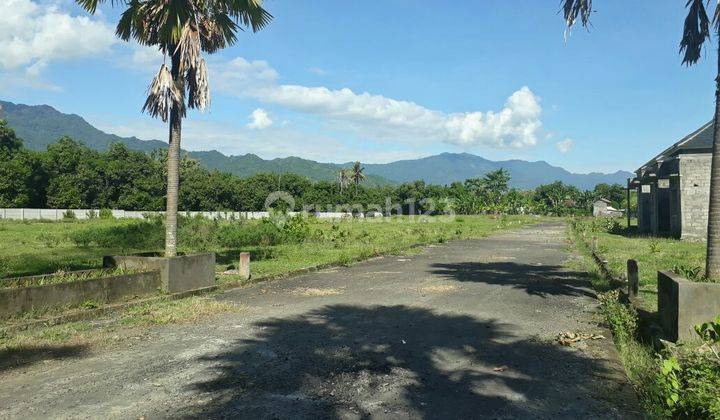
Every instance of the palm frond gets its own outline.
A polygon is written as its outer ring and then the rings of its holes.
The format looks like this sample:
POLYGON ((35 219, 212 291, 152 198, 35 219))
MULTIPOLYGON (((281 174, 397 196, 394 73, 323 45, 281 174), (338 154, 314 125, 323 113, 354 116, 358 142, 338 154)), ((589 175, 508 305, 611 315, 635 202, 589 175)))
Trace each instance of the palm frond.
POLYGON ((210 102, 210 95, 207 68, 205 60, 200 57, 197 63, 188 70, 186 78, 188 83, 188 106, 191 108, 203 110, 209 106, 210 102))
POLYGON ((183 73, 188 70, 195 67, 201 57, 201 45, 199 33, 195 27, 189 23, 187 23, 184 28, 178 44, 175 51, 180 53, 180 72, 183 73))
POLYGON ((231 17, 235 18, 245 27, 250 27, 255 32, 256 32, 268 25, 273 18, 273 16, 263 8, 261 0, 235 0, 230 2, 230 7, 228 11, 231 17))
POLYGON ((177 86, 173 80, 171 73, 164 63, 151 83, 148 89, 148 96, 141 112, 146 112, 151 116, 155 118, 159 117, 163 122, 167 122, 170 112, 173 107, 178 107, 181 116, 184 116, 185 112, 183 101, 182 89, 177 86))
POLYGON ((567 28, 571 29, 577 21, 579 19, 583 27, 588 27, 590 23, 590 15, 592 12, 592 0, 563 0, 561 8, 566 22, 567 28))
POLYGON ((76 0, 76 1, 79 5, 90 13, 93 14, 96 12, 98 4, 104 1, 105 0, 76 0))
MULTIPOLYGON (((703 0, 688 0, 686 6, 688 9, 688 14, 684 22, 683 36, 680 45, 680 52, 683 56, 682 64, 689 66, 694 64, 700 59, 703 43, 710 38, 709 25, 709 20, 703 0)), ((717 9, 715 15, 717 18, 717 9)))

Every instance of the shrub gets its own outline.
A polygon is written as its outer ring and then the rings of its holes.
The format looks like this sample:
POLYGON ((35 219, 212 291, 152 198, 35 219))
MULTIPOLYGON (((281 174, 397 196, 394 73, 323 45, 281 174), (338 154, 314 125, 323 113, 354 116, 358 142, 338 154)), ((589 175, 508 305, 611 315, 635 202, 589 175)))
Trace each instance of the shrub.
POLYGON ((655 401, 662 409, 665 416, 673 418, 720 418, 720 390, 717 385, 720 381, 720 361, 706 353, 700 353, 693 349, 666 357, 658 357, 658 369, 656 375, 657 385, 655 397, 655 401))
POLYGON ((66 220, 74 220, 76 219, 76 215, 74 211, 72 210, 66 210, 63 214, 63 219, 66 220))
POLYGON ((600 309, 605 316, 610 328, 618 341, 626 341, 634 338, 637 335, 638 321, 637 313, 634 308, 622 304, 619 300, 619 290, 613 290, 608 292, 599 294, 598 297, 601 303, 600 309))
POLYGON ((92 220, 97 218, 98 216, 97 212, 96 212, 93 210, 88 210, 87 213, 87 219, 92 220))
MULTIPOLYGON (((212 249, 216 241, 217 232, 219 227, 219 222, 216 220, 208 220, 198 214, 196 217, 189 217, 179 216, 178 221, 178 236, 181 246, 195 250, 207 250, 212 249)), ((162 224, 162 218, 153 217, 149 217, 156 223, 162 224)))
POLYGON ((49 248, 53 248, 57 246, 61 242, 60 238, 59 238, 55 235, 47 233, 41 233, 37 236, 37 240, 43 243, 45 247, 49 248))
POLYGON ((105 208, 101 209, 100 208, 99 215, 100 219, 106 220, 113 219, 114 219, 114 217, 111 209, 105 208))
POLYGON ((593 232, 618 233, 622 233, 623 229, 620 223, 617 218, 603 217, 597 217, 592 219, 591 229, 593 232))
POLYGON ((268 220, 264 220, 259 223, 249 223, 237 222, 221 225, 218 230, 217 235, 218 245, 225 248, 238 248, 250 246, 265 246, 276 245, 282 243, 284 239, 284 233, 273 223, 268 220))
POLYGON ((285 223, 283 227, 283 231, 288 242, 297 243, 305 241, 308 237, 310 233, 310 226, 308 220, 301 214, 297 214, 289 218, 285 223))
POLYGON ((161 222, 153 220, 145 220, 135 221, 135 220, 125 224, 112 226, 89 226, 83 229, 70 233, 70 239, 77 245, 83 247, 94 245, 99 247, 112 248, 153 250, 162 248, 164 241, 164 230, 161 222))

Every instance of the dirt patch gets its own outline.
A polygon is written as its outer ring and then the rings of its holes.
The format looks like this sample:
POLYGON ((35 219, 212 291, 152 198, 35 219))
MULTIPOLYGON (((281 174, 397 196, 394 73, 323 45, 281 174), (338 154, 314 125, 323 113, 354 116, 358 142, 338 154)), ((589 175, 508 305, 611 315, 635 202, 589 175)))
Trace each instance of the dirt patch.
POLYGON ((440 284, 442 285, 433 285, 425 286, 420 289, 422 293, 448 293, 454 291, 458 289, 458 287, 454 285, 444 285, 440 284))
POLYGON ((304 287, 292 290, 292 294, 297 296, 316 297, 338 295, 342 294, 342 290, 335 288, 310 288, 304 287))

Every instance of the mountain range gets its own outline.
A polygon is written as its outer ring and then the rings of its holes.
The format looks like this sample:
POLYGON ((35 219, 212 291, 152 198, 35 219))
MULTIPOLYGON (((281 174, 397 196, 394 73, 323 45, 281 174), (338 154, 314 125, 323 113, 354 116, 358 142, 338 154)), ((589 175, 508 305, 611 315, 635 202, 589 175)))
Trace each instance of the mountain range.
MULTIPOLYGON (((420 180, 434 184, 447 184, 481 176, 488 172, 502 168, 509 172, 511 186, 524 189, 533 188, 539 185, 559 181, 584 189, 592 189, 597 183, 625 183, 626 179, 633 176, 631 172, 619 171, 610 174, 600 173, 577 174, 541 161, 508 160, 493 161, 468 153, 444 153, 417 159, 403 160, 382 164, 364 164, 369 185, 385 185, 420 180)), ((0 119, 5 119, 29 149, 42 150, 62 136, 69 136, 96 150, 106 150, 111 143, 119 142, 131 149, 146 152, 166 147, 167 142, 156 140, 142 140, 135 137, 122 137, 99 130, 77 115, 63 113, 48 105, 26 105, 0 101, 0 119)), ((240 176, 248 176, 259 172, 295 173, 313 180, 336 180, 340 169, 351 165, 351 163, 323 163, 292 156, 267 160, 252 154, 229 156, 213 151, 185 151, 207 168, 233 173, 240 176)))

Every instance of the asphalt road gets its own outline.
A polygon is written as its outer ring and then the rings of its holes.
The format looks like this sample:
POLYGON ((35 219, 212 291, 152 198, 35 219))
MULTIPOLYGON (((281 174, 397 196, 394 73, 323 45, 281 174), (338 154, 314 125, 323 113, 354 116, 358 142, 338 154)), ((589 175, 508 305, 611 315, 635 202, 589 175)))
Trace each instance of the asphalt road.
POLYGON ((140 339, 123 342, 114 347, 86 351, 0 373, 0 417, 9 418, 304 418, 640 418, 636 400, 620 366, 609 333, 598 326, 597 303, 583 273, 568 271, 563 265, 571 255, 566 249, 563 224, 542 224, 480 240, 463 241, 433 246, 414 256, 378 258, 361 264, 236 289, 217 296, 243 305, 241 312, 217 316, 197 324, 159 327, 140 339), (604 334, 608 339, 592 340, 570 348, 556 344, 554 337, 565 330, 604 334))

